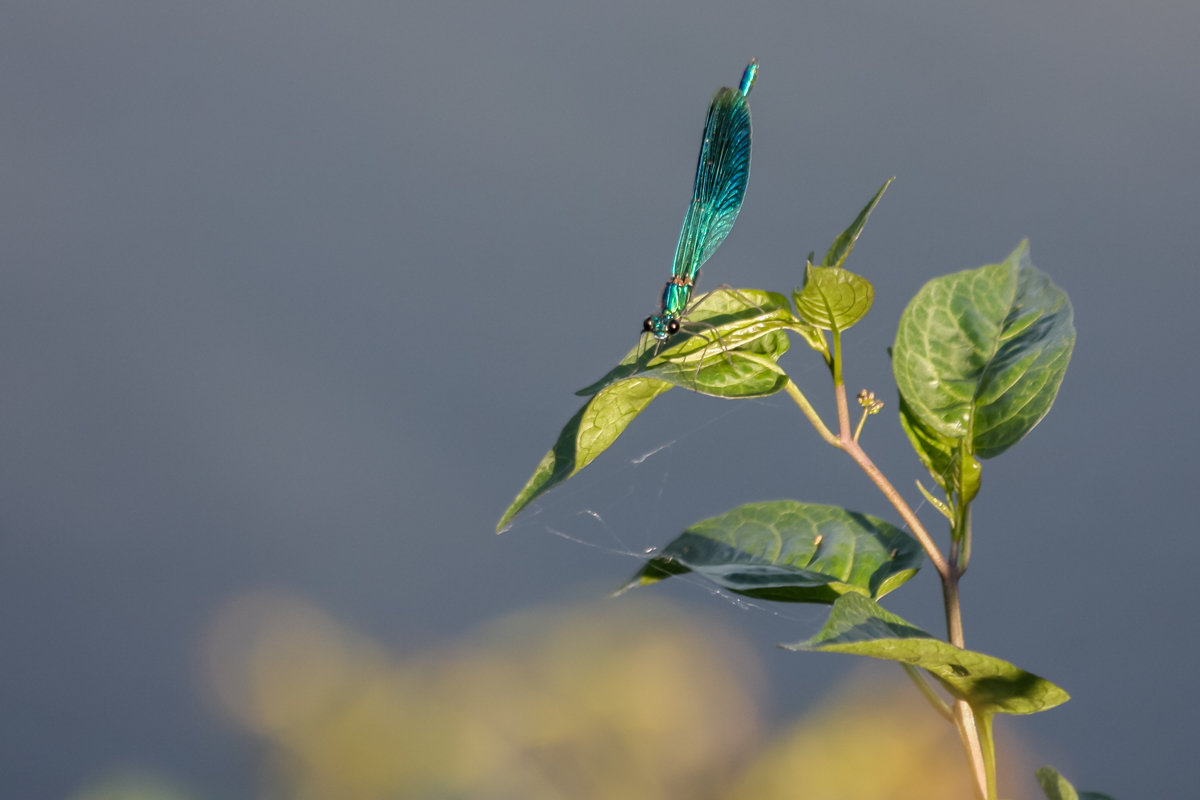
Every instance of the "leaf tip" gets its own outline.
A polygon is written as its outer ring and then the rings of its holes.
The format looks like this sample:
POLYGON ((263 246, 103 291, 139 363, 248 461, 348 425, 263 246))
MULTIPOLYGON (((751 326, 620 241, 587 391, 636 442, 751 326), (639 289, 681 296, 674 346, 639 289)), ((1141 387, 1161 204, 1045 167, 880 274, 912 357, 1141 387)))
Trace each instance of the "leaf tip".
POLYGON ((1031 259, 1030 252, 1030 241, 1028 237, 1024 237, 1019 242, 1007 259, 1009 262, 1023 266, 1028 265, 1031 259))
POLYGON ((632 589, 642 586, 648 585, 659 582, 663 578, 656 576, 650 572, 650 565, 647 565, 624 584, 610 594, 609 598, 615 598, 625 594, 632 589))
POLYGON ((496 524, 495 533, 499 535, 504 533, 511 529, 513 520, 531 501, 535 497, 545 491, 548 487, 538 485, 538 476, 536 472, 526 485, 504 512, 496 524))
POLYGON ((495 530, 496 535, 505 533, 512 528, 512 521, 524 506, 524 503, 520 502, 520 498, 517 499, 505 511, 497 523, 495 530))

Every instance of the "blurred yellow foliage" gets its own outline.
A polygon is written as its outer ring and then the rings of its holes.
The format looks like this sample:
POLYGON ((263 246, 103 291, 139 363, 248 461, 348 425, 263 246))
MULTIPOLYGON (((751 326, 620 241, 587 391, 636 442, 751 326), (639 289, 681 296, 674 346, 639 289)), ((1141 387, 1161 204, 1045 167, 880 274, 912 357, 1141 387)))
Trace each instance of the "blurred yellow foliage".
POLYGON ((877 665, 861 670, 836 693, 778 737, 727 795, 727 800, 780 800, 801 797, 805 800, 962 800, 973 797, 969 773, 956 729, 933 711, 911 684, 877 665))
MULTIPOLYGON (((902 675, 881 665, 859 670, 840 692, 769 743, 763 741, 756 692, 763 684, 761 669, 744 643, 705 620, 691 619, 644 598, 605 604, 601 608, 525 613, 499 622, 469 640, 437 650, 397 657, 298 598, 263 591, 234 600, 221 611, 205 639, 205 672, 223 712, 266 745, 263 796, 293 800, 345 800, 470 798, 516 800, 775 800, 909 800, 960 800, 971 796, 964 758, 954 728, 933 712, 902 675)), ((1001 762, 1018 768, 1012 752, 1005 751, 1001 762)))
POLYGON ((303 800, 372 800, 376 798, 646 798, 717 798, 722 780, 737 768, 759 737, 758 705, 749 688, 760 683, 760 670, 742 643, 644 600, 610 605, 605 609, 525 614, 500 622, 473 641, 436 652, 391 659, 367 638, 344 629, 315 607, 283 594, 258 593, 235 600, 220 613, 206 639, 206 672, 224 713, 268 743, 268 794, 303 800))
POLYGON ((104 776, 71 795, 72 800, 188 800, 189 796, 164 779, 147 772, 131 771, 124 771, 104 776))

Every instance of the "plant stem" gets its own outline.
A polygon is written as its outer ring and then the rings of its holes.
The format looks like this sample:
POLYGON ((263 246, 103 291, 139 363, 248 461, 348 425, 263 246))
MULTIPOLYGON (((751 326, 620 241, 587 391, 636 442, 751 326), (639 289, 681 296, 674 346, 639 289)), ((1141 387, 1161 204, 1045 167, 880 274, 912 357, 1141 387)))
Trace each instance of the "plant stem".
POLYGON ((922 546, 927 556, 942 579, 944 586, 949 570, 947 561, 919 519, 896 489, 872 461, 854 438, 849 426, 848 409, 844 388, 842 385, 838 390, 838 411, 841 422, 841 434, 837 440, 837 445, 842 449, 858 464, 894 507, 922 546))
POLYGON ((840 448, 841 444, 840 439, 828 429, 806 397, 795 383, 789 379, 785 386, 785 390, 797 404, 821 437, 832 446, 840 448))
POLYGON ((942 584, 948 641, 957 647, 964 648, 965 644, 962 621, 958 584, 961 573, 958 568, 957 561, 957 544, 952 544, 951 562, 948 568, 949 574, 943 578, 942 584))
MULTIPOLYGON (((832 359, 831 368, 835 387, 842 387, 844 382, 842 376, 842 357, 841 332, 836 329, 831 332, 832 350, 832 359)), ((839 409, 839 417, 842 416, 840 407, 839 409)))
MULTIPOLYGON (((994 754, 993 744, 989 736, 985 747, 971 707, 963 700, 957 699, 954 704, 954 718, 965 748, 980 800, 995 800, 994 754)), ((950 643, 960 648, 965 646, 958 586, 961 571, 957 563, 958 545, 955 541, 951 546, 951 558, 948 575, 942 581, 948 638, 950 643)))
POLYGON ((969 565, 972 544, 970 507, 969 503, 963 503, 964 507, 959 519, 959 528, 960 534, 959 538, 962 542, 962 549, 961 556, 959 560, 960 565, 959 574, 965 573, 969 565))
POLYGON ((998 792, 995 759, 994 729, 993 725, 994 717, 990 712, 978 718, 976 725, 980 738, 985 761, 985 770, 987 778, 987 798, 998 798, 998 792))
MULTIPOLYGON (((835 394, 839 424, 838 444, 864 471, 899 513, 922 546, 938 573, 942 583, 949 642, 958 647, 965 647, 958 588, 958 582, 962 573, 958 562, 960 537, 957 530, 952 531, 950 560, 945 557, 908 504, 861 448, 851 429, 848 403, 844 383, 840 381, 840 359, 835 348, 835 394)), ((973 710, 964 700, 955 700, 953 707, 953 717, 966 750, 978 800, 995 800, 994 753, 990 748, 986 756, 973 710)), ((989 749, 993 744, 988 736, 989 749)))
POLYGON ((954 716, 957 727, 968 757, 968 762, 974 779, 976 794, 979 800, 996 800, 994 789, 988 785, 994 783, 994 776, 989 780, 987 767, 974 712, 966 702, 960 699, 954 702, 954 716))
POLYGON ((865 407, 854 432, 853 437, 856 442, 859 441, 863 428, 867 419, 870 414, 865 407))
POLYGON ((952 707, 936 693, 923 672, 910 664, 900 662, 900 664, 921 693, 939 714, 948 721, 954 722, 954 716, 952 707))

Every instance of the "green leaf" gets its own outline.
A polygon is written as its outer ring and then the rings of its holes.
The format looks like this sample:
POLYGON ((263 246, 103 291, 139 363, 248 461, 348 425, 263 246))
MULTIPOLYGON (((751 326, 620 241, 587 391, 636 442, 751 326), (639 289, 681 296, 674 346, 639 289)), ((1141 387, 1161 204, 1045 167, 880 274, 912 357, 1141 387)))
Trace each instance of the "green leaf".
MULTIPOLYGON (((575 393, 582 396, 592 395, 609 385, 635 375, 654 375, 655 368, 663 368, 663 380, 671 380, 680 364, 690 364, 693 372, 699 364, 713 364, 733 351, 744 351, 776 359, 788 349, 789 343, 782 331, 796 323, 787 300, 782 294, 749 289, 722 289, 698 296, 683 322, 683 328, 662 346, 644 335, 611 371, 596 382, 575 393)), ((683 382, 678 382, 686 388, 694 388, 683 382)), ((716 379, 702 383, 720 383, 716 379)))
POLYGON ((925 488, 923 484, 918 480, 916 484, 919 490, 927 502, 928 502, 947 519, 954 522, 954 514, 951 508, 942 500, 936 497, 925 488))
POLYGON ((899 414, 902 427, 908 436, 915 451, 924 465, 939 485, 948 490, 950 483, 949 476, 953 466, 955 455, 958 451, 956 440, 942 436, 921 422, 920 418, 911 412, 903 395, 899 399, 899 414))
POLYGON ((656 397, 671 388, 671 383, 651 378, 636 377, 626 379, 606 387, 595 394, 571 419, 562 430, 556 443, 544 457, 527 483, 504 513, 497 526, 497 532, 502 531, 515 516, 535 498, 577 473, 615 441, 633 419, 656 397))
POLYGON ((900 415, 901 423, 920 459, 936 482, 946 491, 955 493, 965 502, 970 502, 977 495, 980 485, 982 464, 973 456, 964 452, 963 441, 945 438, 924 424, 909 408, 902 394, 900 400, 900 415))
POLYGON ((1072 785, 1053 767, 1045 766, 1038 769, 1035 774, 1040 785, 1048 800, 1078 800, 1078 794, 1072 785))
POLYGON ((787 649, 847 653, 910 664, 925 669, 938 679, 951 694, 969 703, 978 714, 1002 713, 1013 714, 1029 714, 1048 709, 1065 702, 1070 697, 1062 689, 1039 677, 992 656, 959 648, 934 637, 884 609, 869 598, 856 594, 846 594, 835 602, 828 620, 820 632, 810 640, 790 645, 784 645, 787 649))
MULTIPOLYGON (((847 258, 860 235, 870 215, 886 190, 895 179, 894 177, 888 179, 864 208, 850 226, 841 234, 835 240, 827 252, 822 262, 822 266, 833 267, 841 267, 847 258)), ((811 254, 808 259, 811 263, 811 254)))
POLYGON ((846 330, 867 314, 873 302, 873 287, 866 279, 851 272, 837 267, 822 267, 809 264, 806 269, 806 280, 803 288, 793 293, 793 297, 799 316, 812 325, 822 329, 834 331, 846 330))
POLYGON ((913 537, 883 520, 837 507, 786 500, 747 504, 691 526, 645 565, 620 591, 657 582, 672 575, 694 572, 731 591, 768 600, 829 603, 848 591, 880 598, 914 576, 924 556, 913 537))
POLYGON ((1071 784, 1055 769, 1049 766, 1043 766, 1037 770, 1035 774, 1040 785, 1048 800, 1114 800, 1108 795, 1095 792, 1077 792, 1071 784))
POLYGON ((1074 344, 1073 312, 1067 295, 1029 262, 1028 243, 1023 241, 1005 262, 934 279, 919 291, 902 315, 893 351, 893 370, 906 410, 906 429, 921 458, 935 461, 932 451, 954 452, 964 442, 970 454, 983 458, 995 457, 1024 437, 1049 411, 1062 381, 1074 344))
MULTIPOLYGON (((733 398, 744 398, 768 396, 782 390, 789 380, 788 375, 769 358, 751 352, 729 351, 702 364, 695 364, 686 362, 659 364, 647 370, 644 374, 696 392, 716 397, 733 398)), ((777 333, 779 338, 786 347, 787 337, 781 333, 777 333)))
POLYGON ((565 425, 558 439, 498 523, 499 532, 533 499, 577 473, 617 439, 627 426, 657 396, 675 385, 715 397, 733 398, 762 397, 782 390, 789 378, 775 362, 791 345, 785 331, 797 323, 784 295, 756 290, 724 290, 700 296, 689 312, 686 329, 672 337, 664 347, 647 346, 645 337, 603 379, 576 393, 592 399, 565 425))

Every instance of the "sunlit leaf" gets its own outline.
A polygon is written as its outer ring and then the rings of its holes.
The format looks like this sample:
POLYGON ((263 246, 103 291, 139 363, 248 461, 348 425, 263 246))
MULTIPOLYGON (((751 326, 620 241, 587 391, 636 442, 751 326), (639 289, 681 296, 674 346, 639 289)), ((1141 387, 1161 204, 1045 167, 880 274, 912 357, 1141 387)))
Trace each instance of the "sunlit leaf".
POLYGON ((806 280, 802 289, 794 293, 793 297, 799 316, 812 325, 825 330, 846 330, 862 318, 869 310, 873 302, 873 287, 866 279, 847 270, 836 267, 824 267, 808 265, 806 269, 806 280))
POLYGON ((1075 341, 1072 309, 1066 294, 1030 263, 1027 242, 1022 242, 1005 262, 934 279, 919 291, 902 315, 893 351, 893 371, 910 420, 905 423, 915 447, 924 459, 930 455, 929 437, 940 439, 943 451, 952 452, 964 440, 970 453, 982 459, 996 456, 1023 438, 1049 411, 1062 381, 1075 341))
POLYGON ((517 513, 536 497, 571 477, 588 464, 601 452, 613 443, 629 424, 654 398, 671 388, 671 383, 651 378, 636 377, 623 380, 600 389, 571 419, 562 430, 556 443, 544 457, 527 483, 504 513, 497 526, 497 531, 503 530, 517 513))
POLYGON ((541 494, 577 473, 616 440, 633 419, 657 396, 675 385, 715 397, 732 398, 762 397, 782 390, 789 378, 774 362, 790 345, 785 330, 797 324, 787 299, 780 294, 755 290, 724 289, 700 296, 688 314, 685 327, 660 348, 646 336, 615 367, 597 382, 576 393, 591 398, 564 427, 557 440, 498 523, 497 530, 502 530, 522 508, 541 494))
POLYGON ((868 598, 858 594, 847 594, 837 600, 824 627, 811 640, 784 646, 788 649, 846 653, 905 663, 925 669, 938 679, 951 694, 967 702, 979 713, 1029 714, 1048 709, 1065 702, 1069 697, 1065 691, 1046 680, 993 656, 962 649, 934 637, 884 609, 868 598))
POLYGON ((714 362, 731 351, 744 350, 777 359, 790 345, 782 331, 795 323, 788 301, 782 294, 750 289, 720 289, 697 297, 684 319, 682 329, 662 345, 647 336, 640 336, 637 343, 610 372, 594 383, 575 393, 581 396, 592 395, 613 383, 635 375, 653 375, 654 368, 666 365, 691 364, 693 371, 699 363, 714 362))
MULTIPOLYGON (((728 351, 699 365, 686 362, 660 364, 647 370, 645 374, 700 393, 716 397, 739 398, 768 396, 782 390, 788 381, 788 376, 771 358, 742 351, 728 351)), ((786 336, 779 334, 779 338, 786 343, 786 336)))
POLYGON ((621 590, 653 583, 673 575, 694 572, 733 592, 770 600, 829 603, 848 591, 881 597, 914 576, 924 556, 918 544, 908 534, 878 518, 837 507, 785 500, 746 504, 721 515, 692 525, 645 565, 621 590))

